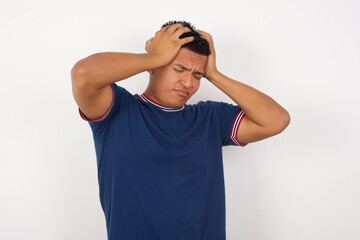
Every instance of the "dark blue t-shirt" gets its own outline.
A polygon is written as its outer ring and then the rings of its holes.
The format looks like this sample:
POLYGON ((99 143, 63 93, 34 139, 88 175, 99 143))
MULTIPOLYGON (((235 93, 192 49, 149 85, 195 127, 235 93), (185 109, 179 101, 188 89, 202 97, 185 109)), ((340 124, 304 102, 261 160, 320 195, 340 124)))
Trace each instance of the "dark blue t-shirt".
POLYGON ((89 122, 93 133, 97 159, 100 199, 106 220, 108 240, 225 240, 225 195, 222 156, 222 146, 229 145, 240 145, 235 137, 242 118, 244 114, 238 106, 219 102, 208 101, 182 107, 177 109, 164 107, 152 101, 144 95, 133 95, 117 85, 112 85, 114 95, 112 106, 102 118, 89 122))

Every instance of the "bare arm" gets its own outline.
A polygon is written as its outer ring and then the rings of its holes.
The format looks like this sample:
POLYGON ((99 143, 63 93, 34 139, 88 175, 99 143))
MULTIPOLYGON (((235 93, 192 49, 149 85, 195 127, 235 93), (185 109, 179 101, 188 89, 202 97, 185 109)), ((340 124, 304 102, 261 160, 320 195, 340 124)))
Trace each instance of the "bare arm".
POLYGON ((73 67, 71 72, 73 96, 80 109, 90 120, 98 117, 105 113, 110 106, 112 101, 112 95, 111 84, 128 78, 139 73, 162 66, 170 62, 176 55, 182 45, 193 40, 193 37, 179 39, 179 36, 185 32, 189 31, 189 29, 175 24, 170 27, 159 30, 155 35, 151 45, 151 49, 147 49, 148 53, 141 54, 127 53, 98 53, 85 58, 77 62, 73 67))
POLYGON ((209 57, 208 60, 205 72, 207 79, 223 92, 231 98, 237 105, 241 107, 245 114, 245 116, 238 130, 237 139, 243 143, 248 143, 261 140, 277 134, 283 131, 288 125, 290 121, 290 117, 287 111, 269 96, 245 84, 236 81, 226 76, 217 70, 215 62, 215 51, 212 38, 208 33, 201 31, 198 32, 209 42, 212 53, 209 57))
POLYGON ((238 140, 243 143, 248 143, 261 140, 277 134, 283 131, 289 123, 290 119, 288 112, 275 101, 265 94, 245 84, 235 81, 220 73, 210 76, 209 81, 213 83, 217 87, 226 94, 236 103, 241 107, 245 114, 245 116, 240 125, 237 135, 238 140))
POLYGON ((94 119, 104 114, 111 104, 113 96, 110 84, 125 79, 143 71, 147 70, 150 66, 151 61, 149 55, 143 54, 119 53, 98 53, 81 60, 75 64, 71 71, 72 83, 72 89, 75 100, 82 112, 90 119, 94 119))

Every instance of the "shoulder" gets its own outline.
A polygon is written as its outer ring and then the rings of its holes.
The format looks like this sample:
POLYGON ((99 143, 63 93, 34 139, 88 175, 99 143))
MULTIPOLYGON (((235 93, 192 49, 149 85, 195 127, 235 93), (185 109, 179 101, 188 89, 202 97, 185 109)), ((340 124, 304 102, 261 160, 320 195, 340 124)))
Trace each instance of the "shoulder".
POLYGON ((125 104, 125 105, 133 103, 138 100, 138 95, 130 92, 126 89, 125 88, 114 83, 113 85, 112 83, 112 87, 114 91, 114 101, 121 105, 125 104))

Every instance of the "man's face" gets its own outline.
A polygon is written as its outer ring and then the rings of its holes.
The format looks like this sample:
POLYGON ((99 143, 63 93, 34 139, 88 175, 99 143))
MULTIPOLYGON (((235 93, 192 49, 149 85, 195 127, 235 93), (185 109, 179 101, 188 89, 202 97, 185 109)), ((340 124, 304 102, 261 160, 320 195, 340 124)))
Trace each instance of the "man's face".
POLYGON ((204 76, 207 59, 207 56, 200 55, 185 48, 181 48, 177 55, 170 64, 163 66, 152 71, 148 88, 146 92, 148 96, 160 104, 166 107, 182 107, 198 89, 200 85, 200 79, 204 76))

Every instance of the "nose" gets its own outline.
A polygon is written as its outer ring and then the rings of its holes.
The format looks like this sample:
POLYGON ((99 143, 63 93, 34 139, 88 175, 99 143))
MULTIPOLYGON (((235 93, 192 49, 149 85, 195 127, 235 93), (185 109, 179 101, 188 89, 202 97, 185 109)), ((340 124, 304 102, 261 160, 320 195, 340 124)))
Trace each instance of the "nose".
POLYGON ((189 89, 193 87, 193 77, 191 73, 189 72, 185 73, 187 74, 183 74, 183 75, 180 82, 185 88, 189 89))

